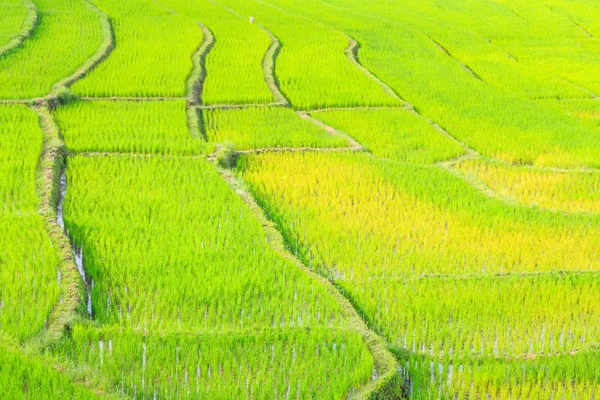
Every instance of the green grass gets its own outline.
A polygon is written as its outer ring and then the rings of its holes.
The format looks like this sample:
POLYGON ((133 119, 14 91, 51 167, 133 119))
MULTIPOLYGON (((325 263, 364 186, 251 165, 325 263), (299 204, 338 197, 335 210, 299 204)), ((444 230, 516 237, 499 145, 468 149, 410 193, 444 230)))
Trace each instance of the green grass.
POLYGON ((7 99, 21 99, 39 97, 49 94, 54 83, 74 73, 85 61, 93 55, 102 42, 99 19, 98 15, 86 7, 82 0, 59 1, 55 0, 46 0, 33 2, 38 6, 39 16, 38 24, 34 30, 32 36, 19 47, 0 59, 0 98, 7 99), (55 45, 60 42, 60 46, 55 45))
POLYGON ((142 0, 128 4, 113 0, 95 1, 96 6, 108 15, 113 24, 116 46, 111 55, 86 77, 73 85, 73 91, 80 96, 103 97, 119 96, 126 97, 161 97, 165 96, 182 97, 186 95, 185 81, 192 69, 192 56, 202 41, 202 33, 197 24, 186 18, 176 15, 171 15, 167 10, 150 0, 142 0))
POLYGON ((178 101, 152 102, 86 102, 75 102, 57 109, 54 114, 67 147, 71 152, 115 152, 178 155, 187 155, 202 154, 203 143, 191 135, 186 124, 186 105, 184 100, 178 101))
POLYGON ((280 107, 274 108, 259 107, 255 108, 231 109, 217 109, 203 110, 204 126, 208 140, 217 143, 232 143, 236 150, 242 150, 258 148, 297 147, 344 147, 348 146, 347 140, 330 134, 320 127, 309 121, 302 119, 290 109, 280 107))

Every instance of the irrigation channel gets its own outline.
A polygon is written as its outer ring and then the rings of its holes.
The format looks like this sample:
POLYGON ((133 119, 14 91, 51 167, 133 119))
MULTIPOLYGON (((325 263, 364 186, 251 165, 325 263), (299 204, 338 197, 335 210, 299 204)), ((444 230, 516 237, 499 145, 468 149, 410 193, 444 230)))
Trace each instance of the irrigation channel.
POLYGON ((70 238, 68 230, 65 225, 64 218, 64 201, 67 190, 67 184, 66 171, 62 170, 60 178, 60 196, 57 205, 57 216, 56 223, 62 228, 65 235, 70 239, 72 251, 77 268, 85 287, 86 297, 87 301, 86 306, 89 318, 93 320, 93 315, 91 291, 94 285, 93 280, 90 282, 84 268, 83 249, 78 247, 70 238))

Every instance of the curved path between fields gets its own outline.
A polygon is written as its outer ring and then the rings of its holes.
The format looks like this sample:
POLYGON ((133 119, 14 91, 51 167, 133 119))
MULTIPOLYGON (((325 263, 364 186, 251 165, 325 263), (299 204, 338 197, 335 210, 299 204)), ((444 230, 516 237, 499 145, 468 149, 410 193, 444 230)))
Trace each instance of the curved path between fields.
POLYGON ((0 47, 0 57, 4 56, 22 45, 23 42, 31 36, 37 25, 39 20, 38 11, 35 5, 31 0, 22 0, 27 10, 27 13, 22 25, 21 30, 17 33, 14 36, 8 43, 0 47))

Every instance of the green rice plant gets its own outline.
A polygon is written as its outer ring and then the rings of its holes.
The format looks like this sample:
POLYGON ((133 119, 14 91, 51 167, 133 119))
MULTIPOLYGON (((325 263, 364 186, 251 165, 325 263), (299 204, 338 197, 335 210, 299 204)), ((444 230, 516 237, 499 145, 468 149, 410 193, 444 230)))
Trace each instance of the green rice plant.
MULTIPOLYGON (((397 4, 387 2, 331 1, 322 12, 322 3, 293 0, 286 3, 286 9, 349 33, 362 44, 359 56, 362 64, 391 87, 403 98, 415 106, 418 111, 443 127, 452 135, 483 154, 512 163, 567 167, 599 166, 600 132, 549 107, 488 85, 470 74, 459 61, 439 48, 430 37, 432 33, 422 30, 424 21, 431 21, 430 9, 435 8, 430 2, 408 2, 399 13, 397 4)), ((597 63, 597 56, 588 51, 580 55, 576 49, 573 53, 559 52, 548 59, 547 63, 561 65, 563 69, 595 79, 598 75, 587 68, 577 69, 579 63, 591 65, 592 70, 597 63), (555 59, 578 60, 567 67, 555 59)), ((554 42, 552 37, 537 45, 550 53, 567 45, 554 42)), ((510 36, 510 31, 498 23, 495 32, 510 36)), ((523 46, 528 48, 535 45, 536 35, 529 42, 523 38, 523 46)), ((573 82, 594 91, 591 85, 584 85, 573 78, 573 82)), ((519 41, 522 35, 517 35, 509 40, 519 41)), ((557 75, 549 66, 546 73, 557 75)), ((571 41, 569 49, 577 48, 571 41)), ((440 26, 439 19, 434 24, 440 26)), ((538 55, 530 55, 531 60, 538 55)))
POLYGON ((215 44, 210 50, 206 58, 206 70, 207 76, 202 89, 202 103, 207 105, 214 104, 233 104, 270 103, 276 101, 265 81, 265 77, 263 69, 264 58, 270 45, 270 39, 267 33, 255 24, 250 23, 249 19, 232 13, 208 0, 190 2, 182 0, 163 0, 162 3, 181 14, 199 21, 209 28, 215 37, 215 44))
POLYGON ((114 387, 129 395, 150 398, 308 398, 337 399, 346 397, 349 392, 359 387, 370 375, 373 369, 373 361, 358 333, 334 329, 291 329, 194 335, 186 334, 150 334, 137 331, 103 328, 99 329, 86 326, 76 326, 72 338, 60 349, 60 353, 77 363, 84 365, 95 375, 107 376, 114 387))
POLYGON ((36 194, 36 169, 42 149, 42 133, 39 129, 35 113, 23 106, 0 106, 0 170, 4 173, 0 174, 0 214, 23 213, 34 213, 38 202, 36 194))
POLYGON ((221 143, 229 142, 234 144, 236 150, 263 148, 292 147, 346 147, 349 143, 342 137, 331 134, 309 121, 301 118, 288 108, 280 107, 254 107, 252 108, 228 109, 211 109, 203 110, 204 127, 207 138, 210 142, 221 143))
POLYGON ((564 354, 597 345, 600 341, 600 334, 597 329, 600 306, 597 301, 600 279, 593 274, 568 275, 550 275, 508 276, 503 277, 487 276, 466 278, 434 277, 419 279, 371 279, 367 278, 340 280, 339 284, 348 290, 370 319, 373 326, 390 340, 393 347, 414 353, 453 357, 486 356, 503 358, 555 354, 564 354))
POLYGON ((398 100, 385 93, 378 83, 368 77, 350 61, 344 53, 350 44, 349 38, 340 32, 318 23, 283 11, 277 7, 273 7, 261 1, 238 1, 222 0, 218 2, 227 6, 246 17, 252 16, 256 18, 256 22, 266 27, 278 38, 282 46, 276 61, 275 72, 282 92, 295 108, 304 110, 317 108, 368 105, 398 105, 398 100))
POLYGON ((549 100, 543 101, 543 104, 553 107, 561 111, 570 117, 578 119, 595 128, 600 127, 600 100, 596 99, 592 99, 580 100, 577 99, 573 100, 549 100))
POLYGON ((275 327, 324 325, 343 327, 346 321, 340 314, 338 305, 326 295, 325 290, 288 262, 278 258, 268 245, 261 227, 243 204, 230 190, 210 164, 201 159, 112 156, 108 157, 77 157, 70 159, 67 174, 68 189, 64 205, 66 225, 77 249, 82 249, 84 266, 92 286, 91 290, 93 315, 96 321, 151 331, 175 329, 198 332, 275 327))
POLYGON ((488 358, 473 360, 450 357, 437 361, 429 357, 417 356, 403 356, 403 372, 407 378, 410 377, 409 390, 411 399, 428 399, 451 398, 461 399, 484 398, 495 399, 536 398, 593 398, 600 388, 598 382, 600 367, 598 363, 598 350, 591 350, 569 354, 505 360, 488 358))
POLYGON ((75 93, 82 96, 101 97, 121 96, 126 97, 184 97, 186 93, 185 81, 192 68, 192 56, 202 41, 202 33, 198 25, 187 18, 170 14, 168 10, 151 0, 138 0, 126 3, 114 0, 97 0, 95 5, 109 16, 113 24, 116 46, 110 56, 83 79, 75 83, 72 88, 75 93))
POLYGON ((596 232, 600 224, 600 217, 593 215, 567 215, 511 205, 485 195, 461 179, 436 166, 421 166, 380 161, 363 155, 285 154, 270 154, 253 157, 242 157, 238 162, 240 172, 261 204, 267 208, 270 217, 279 227, 292 247, 304 261, 333 278, 361 279, 368 277, 403 279, 407 276, 418 276, 436 274, 454 275, 500 273, 533 273, 559 271, 582 271, 597 270, 600 266, 596 232))
MULTIPOLYGON (((423 376, 407 367, 407 380, 424 380, 429 389, 413 398, 444 398, 444 380, 436 378, 437 365, 451 358, 462 360, 463 366, 482 357, 519 358, 576 353, 596 346, 599 340, 597 329, 599 311, 596 296, 600 282, 594 272, 598 270, 596 236, 600 218, 589 215, 567 215, 511 205, 483 194, 441 168, 383 162, 360 154, 270 154, 242 157, 238 163, 239 171, 260 203, 284 235, 291 248, 303 261, 334 281, 362 312, 371 327, 385 336, 398 352, 407 356, 426 355, 431 358, 421 365, 423 376)), ((515 371, 539 376, 538 380, 524 383, 523 393, 573 393, 578 397, 590 392, 589 386, 569 378, 577 376, 572 368, 567 376, 555 376, 538 368, 529 372, 527 362, 515 364, 515 371)), ((461 393, 461 398, 489 392, 494 397, 500 389, 515 394, 518 386, 494 387, 475 371, 472 379, 483 379, 475 389, 468 379, 447 393, 461 393)))
POLYGON ((0 331, 7 333, 21 342, 31 338, 44 329, 49 314, 59 300, 59 290, 61 282, 61 276, 59 270, 59 259, 44 229, 44 225, 38 215, 1 215, 0 220, 0 285, 0 331))
POLYGON ((487 162, 479 160, 465 160, 453 166, 460 172, 481 181, 488 187, 507 198, 513 199, 521 203, 548 209, 561 210, 571 212, 600 212, 600 173, 596 172, 576 171, 537 170, 525 167, 509 167, 499 163, 487 162))
POLYGON ((430 125, 427 121, 404 109, 395 108, 391 109, 341 110, 313 114, 314 117, 337 129, 344 131, 350 135, 376 156, 407 162, 422 163, 432 163, 461 156, 465 152, 460 145, 443 136, 430 125))
POLYGON ((2 54, 3 46, 7 45, 13 38, 19 34, 22 26, 27 16, 27 7, 25 3, 19 0, 9 0, 0 4, 0 54, 2 54))
POLYGON ((35 113, 24 106, 1 106, 0 111, 0 169, 3 173, 0 180, 0 331, 9 334, 21 342, 34 336, 44 328, 47 317, 59 299, 60 275, 58 257, 46 233, 42 220, 36 212, 39 201, 36 194, 37 167, 43 143, 42 135, 38 127, 35 113))
POLYGON ((201 154, 203 150, 203 143, 191 135, 186 124, 186 105, 184 99, 174 101, 144 102, 78 101, 57 109, 54 114, 67 147, 71 152, 114 152, 183 155, 201 154))
POLYGON ((98 15, 86 6, 82 0, 70 0, 66 1, 50 0, 34 1, 38 9, 38 23, 30 38, 24 41, 22 45, 0 58, 0 98, 7 99, 24 99, 44 96, 50 93, 53 84, 70 75, 89 58, 93 55, 102 42, 98 15), (55 45, 60 42, 60 46, 55 45))
POLYGON ((41 400, 51 398, 61 399, 65 398, 78 400, 106 398, 94 393, 81 385, 74 384, 71 379, 57 371, 44 360, 32 355, 26 355, 9 345, 7 346, 0 343, 0 387, 2 387, 2 396, 7 399, 16 399, 25 398, 35 400, 41 400))

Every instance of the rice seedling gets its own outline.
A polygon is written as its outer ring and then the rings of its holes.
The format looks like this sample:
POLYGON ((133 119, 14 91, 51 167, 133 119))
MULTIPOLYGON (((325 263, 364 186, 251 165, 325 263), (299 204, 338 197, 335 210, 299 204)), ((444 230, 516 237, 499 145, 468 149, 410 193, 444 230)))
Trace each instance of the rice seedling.
POLYGON ((151 0, 140 0, 130 3, 112 0, 95 1, 96 6, 110 17, 113 24, 116 46, 110 56, 83 79, 75 83, 71 89, 80 96, 103 97, 119 96, 126 97, 161 97, 165 96, 184 97, 186 93, 185 81, 192 68, 192 56, 202 41, 202 33, 198 25, 187 18, 170 14, 168 10, 151 0))
POLYGON ((340 32, 318 23, 296 16, 263 2, 253 1, 228 1, 218 1, 246 17, 252 16, 256 18, 256 22, 266 27, 278 38, 282 45, 281 51, 277 58, 275 71, 281 90, 295 108, 304 110, 317 108, 366 105, 398 105, 398 101, 384 92, 382 88, 352 64, 344 53, 349 46, 349 38, 340 32))
POLYGON ((50 312, 59 300, 60 275, 59 268, 59 259, 52 245, 45 232, 43 223, 37 215, 1 215, 0 220, 0 263, 2 267, 0 271, 0 331, 7 333, 21 342, 31 338, 44 329, 47 318, 50 312))
POLYGON ((599 369, 597 349, 572 354, 524 359, 505 360, 488 358, 473 360, 449 357, 438 361, 427 357, 404 357, 403 373, 410 378, 409 391, 411 399, 429 399, 448 398, 465 399, 485 397, 491 399, 536 398, 593 398, 600 388, 598 385, 599 369))
POLYGON ((345 397, 354 389, 360 386, 371 373, 374 365, 371 356, 364 346, 361 337, 356 333, 333 329, 291 329, 194 335, 182 333, 168 334, 149 334, 138 331, 78 326, 74 330, 72 339, 61 348, 60 352, 76 362, 86 365, 91 372, 108 377, 112 386, 127 394, 147 398, 312 398, 337 399, 345 397))
POLYGON ((84 266, 92 285, 93 318, 100 322, 147 330, 181 329, 199 332, 231 329, 323 325, 343 326, 336 304, 328 298, 322 289, 288 263, 278 259, 267 245, 262 229, 209 164, 199 159, 114 156, 110 157, 76 157, 70 160, 67 174, 68 190, 64 205, 66 226, 78 249, 82 249, 84 266))
POLYGON ((36 168, 42 149, 42 132, 39 130, 35 113, 23 106, 0 106, 0 168, 3 172, 0 176, 0 214, 23 213, 34 213, 38 202, 36 194, 36 168))
POLYGON ((203 143, 191 135, 186 124, 186 105, 184 99, 174 101, 146 102, 78 101, 57 109, 54 114, 68 149, 73 152, 116 152, 175 155, 186 155, 201 154, 203 150, 203 143))
POLYGON ((443 136, 432 127, 427 121, 404 109, 395 108, 393 109, 340 110, 312 114, 314 117, 337 129, 346 132, 359 142, 375 156, 408 162, 421 163, 432 163, 461 156, 464 152, 460 145, 443 136))
POLYGON ((263 65, 270 42, 268 34, 255 24, 250 23, 248 18, 236 15, 208 0, 189 2, 181 0, 163 0, 162 3, 181 14, 203 23, 215 35, 215 44, 210 50, 206 58, 206 68, 207 76, 202 89, 202 103, 207 105, 216 104, 229 104, 270 103, 276 101, 265 80, 263 65))
POLYGON ((440 357, 521 357, 554 354, 565 354, 594 346, 600 341, 600 334, 596 328, 600 314, 600 306, 597 301, 600 280, 596 274, 569 275, 549 274, 522 276, 486 276, 466 278, 438 277, 419 279, 371 279, 367 278, 341 280, 340 284, 348 290, 369 316, 373 326, 390 340, 391 346, 414 353, 432 355, 440 357))
POLYGON ((260 148, 293 147, 346 147, 349 143, 342 137, 331 134, 309 121, 302 119, 289 108, 277 107, 273 108, 261 107, 254 108, 228 109, 211 109, 203 110, 204 128, 209 141, 217 143, 232 143, 236 150, 242 150, 260 148))
POLYGON ((514 199, 521 203, 548 209, 561 210, 571 212, 600 212, 600 173, 596 172, 576 171, 567 171, 539 170, 523 167, 509 167, 500 163, 486 162, 478 160, 470 160, 457 163, 454 167, 462 173, 476 178, 493 190, 508 198, 514 199))
POLYGON ((0 53, 1 55, 3 46, 7 44, 17 35, 18 35, 27 16, 27 5, 19 0, 9 0, 0 4, 0 53))
POLYGON ((98 15, 86 6, 82 0, 71 0, 65 1, 51 0, 35 1, 38 9, 38 24, 34 30, 31 37, 24 41, 22 45, 0 58, 0 98, 7 99, 24 99, 44 96, 50 93, 53 84, 70 75, 92 55, 100 45, 102 40, 98 15), (55 45, 60 42, 60 46, 55 45))
POLYGON ((600 218, 590 215, 568 215, 509 205, 480 193, 465 182, 436 166, 427 167, 380 161, 360 155, 344 154, 328 155, 308 153, 246 156, 237 163, 240 172, 259 201, 282 232, 294 252, 306 263, 336 282, 364 313, 365 319, 401 353, 474 360, 480 357, 522 357, 549 354, 566 354, 595 346, 599 339, 596 327, 600 313, 596 297, 600 282, 593 272, 598 270, 596 236, 600 218))
MULTIPOLYGON (((431 32, 423 31, 423 21, 431 21, 431 3, 411 2, 402 13, 397 11, 397 5, 385 2, 335 1, 329 3, 328 11, 321 12, 321 3, 312 7, 310 2, 290 1, 285 4, 287 10, 349 33, 362 45, 359 55, 362 64, 414 106, 423 114, 443 127, 452 135, 486 156, 517 164, 565 167, 600 166, 599 159, 600 135, 597 130, 544 105, 489 85, 469 73, 459 61, 445 52, 430 38, 431 32)), ((547 64, 554 63, 565 71, 578 71, 594 80, 599 75, 588 70, 597 64, 597 57, 590 51, 580 55, 576 52, 548 58, 547 64), (579 59, 567 67, 558 61, 558 57, 564 60, 579 59), (578 63, 589 64, 589 68, 577 69, 578 63)), ((551 52, 561 47, 549 36, 539 47, 551 52)), ((596 90, 591 86, 572 79, 574 83, 589 90, 596 90)), ((535 36, 530 43, 523 39, 523 48, 529 48, 535 44, 535 36)), ((557 75, 557 70, 540 68, 547 73, 557 75)), ((495 32, 509 32, 499 24, 495 32)), ((529 55, 530 59, 536 59, 539 55, 529 55)), ((569 77, 563 75, 562 79, 570 81, 569 77)), ((518 34, 514 40, 520 40, 518 34)))
POLYGON ((26 355, 21 352, 13 345, 6 345, 0 342, 0 387, 2 387, 2 397, 9 399, 27 398, 31 399, 66 398, 80 400, 106 398, 94 393, 81 385, 74 384, 71 379, 52 368, 47 361, 36 356, 26 355))
POLYGON ((581 100, 575 99, 577 100, 566 100, 562 101, 558 100, 547 100, 542 103, 544 104, 553 107, 561 111, 570 117, 578 119, 594 127, 600 127, 600 100, 594 99, 581 100))
POLYGON ((385 162, 358 155, 285 154, 242 158, 239 165, 243 176, 261 204, 268 208, 271 219, 276 222, 292 246, 305 261, 333 276, 351 278, 366 276, 398 279, 414 275, 441 274, 453 275, 499 273, 527 273, 559 271, 583 271, 599 269, 596 232, 600 223, 600 217, 591 215, 566 215, 509 205, 481 193, 462 180, 437 167, 426 167, 385 162))
POLYGON ((0 169, 4 172, 0 179, 0 266, 0 331, 8 334, 21 341, 31 338, 43 329, 49 313, 59 299, 60 274, 58 256, 45 232, 43 222, 36 212, 38 201, 36 193, 36 180, 37 166, 42 148, 42 135, 38 128, 36 114, 24 106, 1 106, 0 111, 0 169))

